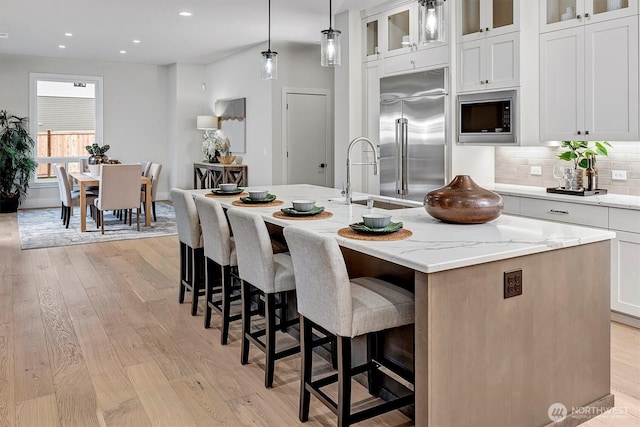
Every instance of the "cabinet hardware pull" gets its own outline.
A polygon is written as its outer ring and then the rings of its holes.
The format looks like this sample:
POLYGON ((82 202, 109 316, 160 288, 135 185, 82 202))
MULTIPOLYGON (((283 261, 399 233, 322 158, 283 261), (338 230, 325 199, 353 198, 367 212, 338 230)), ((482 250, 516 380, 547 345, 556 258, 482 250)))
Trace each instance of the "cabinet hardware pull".
POLYGON ((489 84, 489 80, 485 80, 485 83, 488 84, 489 84))
POLYGON ((589 130, 585 131, 585 135, 589 135, 589 131, 587 131, 589 130))
POLYGON ((589 13, 585 13, 584 17, 585 15, 585 18, 587 18, 589 17, 589 13))
POLYGON ((490 28, 488 27, 486 27, 485 31, 488 32, 489 32, 490 28))
POLYGON ((482 80, 481 79, 480 84, 484 84, 484 81, 482 80))
POLYGON ((581 19, 581 15, 579 13, 576 17, 576 19, 580 20, 581 19))
POLYGON ((578 130, 577 133, 577 135, 581 135, 581 131, 578 130))
POLYGON ((554 209, 550 209, 549 213, 558 214, 568 215, 570 213, 567 211, 558 210, 554 209))
POLYGON ((484 32, 484 29, 482 28, 480 28, 479 32, 484 32))

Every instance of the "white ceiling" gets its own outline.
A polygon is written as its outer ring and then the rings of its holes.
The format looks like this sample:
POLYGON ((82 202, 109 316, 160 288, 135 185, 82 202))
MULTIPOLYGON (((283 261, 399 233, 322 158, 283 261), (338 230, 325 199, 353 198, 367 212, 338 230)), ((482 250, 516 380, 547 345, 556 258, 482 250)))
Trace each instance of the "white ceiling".
MULTIPOLYGON (((15 0, 0 0, 0 33, 8 33, 8 38, 0 38, 0 53, 52 57, 114 61, 163 65, 174 63, 206 64, 267 40, 267 0, 15 0), (186 18, 177 14, 185 9, 194 15, 186 18), (139 39, 142 43, 134 44, 133 39, 139 39), (67 49, 60 49, 57 45, 65 45, 67 49), (119 50, 126 50, 127 54, 120 54, 119 50), (73 37, 64 36, 68 31, 73 37)), ((271 0, 272 16, 271 35, 272 41, 295 41, 313 43, 319 41, 320 31, 329 27, 329 0, 271 0)), ((380 3, 376 0, 333 0, 333 14, 349 8, 360 9, 380 3)))

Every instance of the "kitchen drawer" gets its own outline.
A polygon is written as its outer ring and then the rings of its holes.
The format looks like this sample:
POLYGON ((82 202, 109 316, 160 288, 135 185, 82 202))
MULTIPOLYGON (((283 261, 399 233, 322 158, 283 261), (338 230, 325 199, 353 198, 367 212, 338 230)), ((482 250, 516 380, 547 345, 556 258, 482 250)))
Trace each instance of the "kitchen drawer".
POLYGON ((584 225, 606 229, 609 227, 608 212, 609 208, 604 206, 584 205, 575 203, 527 198, 522 197, 520 201, 520 215, 553 221, 564 222, 579 225, 584 225))
POLYGON ((609 208, 609 229, 625 231, 635 233, 640 233, 640 210, 627 209, 613 208, 609 208))
POLYGON ((505 214, 520 215, 520 197, 507 195, 502 195, 503 205, 503 213, 505 214))

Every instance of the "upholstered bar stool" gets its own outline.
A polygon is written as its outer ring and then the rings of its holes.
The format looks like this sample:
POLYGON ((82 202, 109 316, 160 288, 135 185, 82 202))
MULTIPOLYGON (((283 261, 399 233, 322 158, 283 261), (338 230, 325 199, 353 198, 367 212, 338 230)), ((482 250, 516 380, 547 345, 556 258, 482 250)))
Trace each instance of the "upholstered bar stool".
POLYGON ((230 322, 241 319, 241 314, 230 315, 230 302, 240 299, 241 285, 234 285, 234 280, 237 276, 237 257, 234 242, 231 238, 230 228, 222 206, 218 201, 202 196, 194 198, 200 220, 204 242, 206 297, 206 307, 204 324, 205 328, 209 328, 213 309, 220 313, 222 317, 221 334, 221 345, 227 345, 230 322), (221 293, 221 299, 214 301, 214 295, 221 293))
MULTIPOLYGON (((369 372, 369 393, 376 394, 381 375, 387 375, 378 368, 382 358, 374 339, 377 332, 414 323, 414 297, 412 293, 383 280, 370 277, 349 279, 344 259, 335 238, 293 226, 284 228, 284 234, 290 250, 296 279, 298 312, 300 313, 301 347, 302 352, 299 418, 302 422, 308 419, 311 393, 333 411, 338 417, 337 425, 341 427, 350 425, 381 414, 414 403, 414 393, 389 375, 390 381, 394 381, 405 392, 393 400, 351 413, 351 378, 354 374, 369 372), (311 331, 318 326, 337 336, 338 374, 312 381, 312 350, 311 331), (368 345, 367 364, 351 367, 351 338, 366 334, 368 345), (338 403, 334 402, 321 388, 336 382, 338 383, 338 403)), ((413 384, 413 380, 406 371, 387 363, 387 368, 413 384)))
POLYGON ((286 294, 296 289, 291 259, 288 253, 273 254, 271 240, 266 226, 261 216, 244 209, 229 209, 227 213, 233 232, 237 254, 239 275, 242 281, 242 340, 241 361, 243 365, 248 363, 249 347, 251 342, 265 353, 265 387, 271 388, 273 383, 275 360, 300 352, 299 344, 276 352, 276 328, 284 329, 297 323, 297 318, 291 321, 287 320, 286 294), (264 301, 265 328, 257 331, 251 331, 251 316, 256 313, 251 311, 251 299, 257 293, 264 301), (280 322, 276 325, 276 312, 280 309, 280 322), (265 336, 265 342, 260 341, 261 336, 265 336), (281 298, 276 305, 277 294, 281 298))
POLYGON ((186 291, 192 291, 192 304, 191 313, 194 317, 197 313, 198 297, 204 294, 204 252, 202 235, 196 206, 192 196, 189 192, 173 187, 170 191, 170 195, 173 205, 175 211, 178 235, 180 243, 180 280, 179 303, 183 304, 186 291))

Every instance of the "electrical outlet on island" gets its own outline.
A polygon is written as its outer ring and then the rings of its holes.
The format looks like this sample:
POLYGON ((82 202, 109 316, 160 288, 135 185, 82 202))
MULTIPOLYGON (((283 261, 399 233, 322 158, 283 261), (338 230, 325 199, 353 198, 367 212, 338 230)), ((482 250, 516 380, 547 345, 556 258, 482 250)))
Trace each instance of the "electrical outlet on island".
POLYGON ((627 171, 625 170, 612 170, 612 180, 627 180, 627 171))
POLYGON ((539 176, 542 175, 542 167, 540 166, 531 166, 530 169, 530 174, 539 176))

